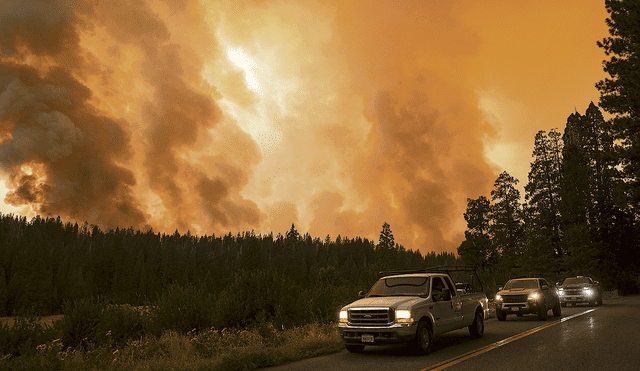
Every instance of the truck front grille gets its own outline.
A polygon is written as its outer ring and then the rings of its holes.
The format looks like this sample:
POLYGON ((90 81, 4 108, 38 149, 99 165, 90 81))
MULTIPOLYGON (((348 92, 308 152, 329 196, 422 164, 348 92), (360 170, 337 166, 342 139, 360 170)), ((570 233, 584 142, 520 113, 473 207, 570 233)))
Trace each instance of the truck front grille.
POLYGON ((578 295, 582 295, 583 291, 582 289, 566 289, 568 290, 564 290, 564 294, 567 295, 577 296, 578 295))
POLYGON ((528 295, 524 294, 526 295, 504 295, 502 296, 504 304, 505 303, 522 303, 527 301, 528 295))
POLYGON ((385 325, 394 321, 395 313, 393 309, 387 308, 366 308, 360 309, 357 308, 349 310, 349 321, 352 325, 371 326, 381 325, 385 325))

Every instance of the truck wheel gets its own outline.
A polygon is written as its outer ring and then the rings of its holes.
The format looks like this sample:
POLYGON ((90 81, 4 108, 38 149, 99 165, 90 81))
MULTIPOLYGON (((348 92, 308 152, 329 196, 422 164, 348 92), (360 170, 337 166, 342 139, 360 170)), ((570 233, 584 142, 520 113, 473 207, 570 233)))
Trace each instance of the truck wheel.
POLYGON ((433 336, 433 331, 431 325, 426 321, 419 321, 416 333, 415 346, 416 350, 421 354, 425 355, 431 352, 432 348, 433 336))
POLYGON ((546 304, 543 303, 541 307, 538 311, 538 316, 541 321, 547 320, 548 317, 547 316, 548 308, 547 310, 546 304))
POLYGON ((483 336, 484 330, 484 319, 481 311, 476 311, 474 320, 472 324, 468 327, 471 337, 475 339, 480 338, 483 336))
POLYGON ((364 345, 350 344, 346 344, 345 346, 348 351, 352 353, 359 353, 363 352, 365 346, 364 345))
POLYGON ((553 315, 556 317, 560 317, 561 315, 561 306, 559 302, 554 306, 553 311, 553 315))
POLYGON ((600 306, 604 303, 603 302, 602 296, 600 296, 597 304, 600 306))
POLYGON ((505 321, 507 316, 507 314, 501 310, 500 309, 496 309, 496 316, 499 321, 505 321))

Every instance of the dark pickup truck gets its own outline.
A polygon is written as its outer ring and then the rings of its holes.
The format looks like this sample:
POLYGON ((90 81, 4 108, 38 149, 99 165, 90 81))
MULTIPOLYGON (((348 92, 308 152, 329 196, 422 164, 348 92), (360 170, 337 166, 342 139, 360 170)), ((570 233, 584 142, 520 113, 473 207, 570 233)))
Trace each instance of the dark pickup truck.
POLYGON ((519 279, 511 279, 505 285, 495 296, 496 312, 496 316, 498 320, 505 321, 508 314, 515 314, 519 316, 526 314, 537 314, 541 320, 546 320, 549 309, 553 311, 553 315, 557 317, 561 316, 561 306, 560 301, 556 292, 548 283, 544 278, 521 278, 519 279))
POLYGON ((598 282, 589 277, 584 276, 568 277, 557 288, 558 295, 562 306, 569 304, 588 303, 590 306, 601 305, 603 301, 602 296, 603 295, 601 286, 598 282))

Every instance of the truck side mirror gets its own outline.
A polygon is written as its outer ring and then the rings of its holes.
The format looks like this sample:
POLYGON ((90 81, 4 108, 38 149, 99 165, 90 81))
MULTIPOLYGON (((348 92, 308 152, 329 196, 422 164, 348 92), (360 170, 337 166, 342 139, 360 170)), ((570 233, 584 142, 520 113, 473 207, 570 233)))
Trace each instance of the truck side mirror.
POLYGON ((544 290, 548 290, 549 288, 549 286, 547 285, 542 285, 542 289, 544 290))
POLYGON ((499 287, 498 290, 498 291, 502 291, 503 289, 503 287, 499 287))
POLYGON ((363 290, 360 290, 358 294, 358 299, 361 299, 365 297, 365 294, 363 290))

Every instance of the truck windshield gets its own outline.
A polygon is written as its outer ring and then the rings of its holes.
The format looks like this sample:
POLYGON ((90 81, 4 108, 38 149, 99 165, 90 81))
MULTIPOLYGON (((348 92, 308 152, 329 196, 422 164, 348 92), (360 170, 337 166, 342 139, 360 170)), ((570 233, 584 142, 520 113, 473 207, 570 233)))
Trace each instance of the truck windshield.
POLYGON ((584 277, 574 277, 572 278, 566 278, 563 283, 563 285, 582 284, 589 284, 589 282, 588 278, 584 277))
POLYGON ((428 292, 430 277, 388 277, 390 278, 381 279, 377 281, 368 293, 367 297, 401 296, 425 296, 428 292))
POLYGON ((531 280, 512 280, 508 281, 506 285, 504 286, 504 290, 515 289, 534 289, 538 288, 537 282, 536 278, 531 280))

